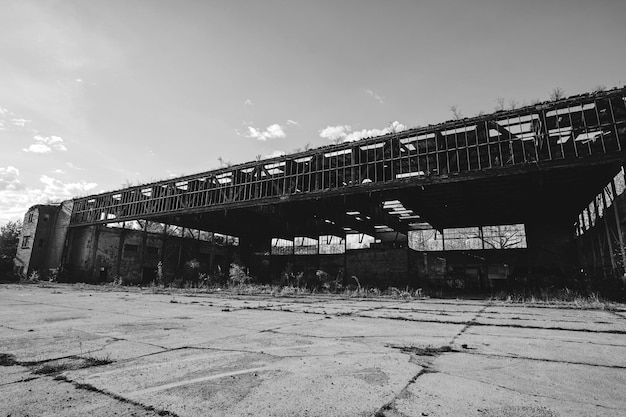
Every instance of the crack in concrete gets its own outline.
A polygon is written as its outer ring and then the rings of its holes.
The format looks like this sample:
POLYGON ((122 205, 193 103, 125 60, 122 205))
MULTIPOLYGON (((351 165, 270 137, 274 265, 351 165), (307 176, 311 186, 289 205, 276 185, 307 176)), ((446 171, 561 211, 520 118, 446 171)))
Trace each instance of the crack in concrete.
POLYGON ((407 383, 390 401, 386 403, 373 413, 373 417, 385 417, 387 411, 392 411, 395 416, 404 416, 404 414, 399 412, 395 409, 395 404, 398 399, 408 393, 409 386, 417 382, 421 376, 432 373, 439 373, 431 367, 435 359, 445 353, 456 352, 449 344, 437 348, 430 346, 423 348, 416 347, 388 346, 394 349, 400 349, 401 353, 409 354, 411 362, 412 357, 422 358, 419 362, 420 370, 417 374, 410 379, 407 383))
POLYGON ((475 316, 453 337, 449 344, 450 346, 454 345, 455 341, 462 335, 473 325, 477 322, 476 321, 480 316, 489 306, 489 304, 487 304, 477 312, 475 316))

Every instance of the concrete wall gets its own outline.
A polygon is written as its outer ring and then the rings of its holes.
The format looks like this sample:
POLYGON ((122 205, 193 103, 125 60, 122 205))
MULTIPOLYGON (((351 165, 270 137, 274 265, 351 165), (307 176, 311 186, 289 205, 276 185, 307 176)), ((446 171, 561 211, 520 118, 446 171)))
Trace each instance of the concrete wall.
POLYGON ((289 263, 293 274, 303 272, 305 282, 314 283, 317 270, 322 270, 334 278, 339 276, 344 285, 357 286, 357 281, 363 287, 376 287, 382 289, 390 287, 402 288, 407 286, 413 288, 482 291, 496 288, 513 287, 518 284, 523 285, 527 282, 529 253, 527 249, 450 251, 446 252, 420 252, 405 248, 393 248, 379 249, 369 249, 349 250, 345 254, 327 255, 275 255, 270 258, 272 282, 281 283, 281 275, 289 263))
POLYGON ((107 227, 99 225, 71 229, 65 267, 68 277, 72 281, 97 282, 110 282, 120 277, 124 283, 145 284, 156 280, 158 263, 162 261, 162 269, 166 283, 183 280, 194 280, 198 273, 210 273, 216 271, 219 264, 222 271, 228 271, 228 264, 233 254, 232 248, 217 245, 211 242, 147 232, 140 230, 107 227), (189 260, 198 260, 197 268, 190 268, 189 260))

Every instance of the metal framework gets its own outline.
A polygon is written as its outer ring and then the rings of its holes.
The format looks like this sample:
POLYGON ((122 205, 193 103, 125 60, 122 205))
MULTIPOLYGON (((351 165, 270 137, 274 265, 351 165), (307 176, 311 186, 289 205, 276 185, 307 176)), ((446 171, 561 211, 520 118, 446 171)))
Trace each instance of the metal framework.
POLYGON ((377 188, 414 186, 438 179, 444 181, 477 171, 494 172, 531 164, 576 163, 597 156, 620 153, 626 138, 626 88, 599 93, 580 95, 566 99, 478 117, 448 122, 354 142, 344 143, 271 159, 251 162, 197 174, 75 199, 71 220, 72 226, 161 217, 168 215, 195 213, 330 195, 338 193, 358 193, 377 188))

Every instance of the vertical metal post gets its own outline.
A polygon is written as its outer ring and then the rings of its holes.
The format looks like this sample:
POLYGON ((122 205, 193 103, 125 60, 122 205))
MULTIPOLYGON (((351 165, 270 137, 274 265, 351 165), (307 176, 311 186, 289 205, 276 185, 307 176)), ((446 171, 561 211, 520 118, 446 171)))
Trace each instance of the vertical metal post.
POLYGON ((97 276, 97 251, 99 242, 100 228, 101 226, 98 224, 93 226, 92 240, 91 257, 90 261, 92 277, 92 281, 95 281, 97 276))
POLYGON ((611 237, 608 223, 607 212, 607 206, 604 191, 604 187, 601 194, 602 196, 602 202, 604 207, 603 212, 603 221, 605 228, 606 237, 608 245, 609 255, 610 260, 613 274, 615 275, 617 268, 616 262, 615 262, 613 246, 611 241, 611 237))
POLYGON ((594 210, 595 216, 595 221, 593 233, 596 235, 599 252, 600 260, 600 266, 602 269, 603 276, 606 278, 605 262, 604 250, 603 249, 602 242, 599 231, 598 219, 599 215, 597 201, 594 196, 593 203, 594 210))
POLYGON ((624 243, 624 241, 619 212, 618 201, 618 197, 614 179, 611 179, 611 186, 613 194, 613 205, 615 220, 620 248, 621 255, 622 261, 622 269, 626 272, 626 249, 624 243))

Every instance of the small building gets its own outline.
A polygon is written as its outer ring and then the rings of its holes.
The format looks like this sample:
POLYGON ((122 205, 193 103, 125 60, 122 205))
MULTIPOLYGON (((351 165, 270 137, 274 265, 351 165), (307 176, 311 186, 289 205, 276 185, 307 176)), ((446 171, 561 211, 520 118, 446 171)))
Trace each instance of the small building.
POLYGON ((25 277, 36 273, 40 279, 56 278, 58 273, 62 273, 61 280, 76 282, 110 282, 115 280, 135 284, 147 284, 157 279, 157 269, 164 279, 169 282, 179 279, 194 280, 199 273, 214 274, 227 271, 229 263, 237 256, 237 239, 231 236, 146 221, 131 221, 76 228, 69 228, 73 202, 69 200, 58 204, 35 205, 26 212, 14 262, 15 273, 25 277))
POLYGON ((29 208, 24 217, 22 230, 20 234, 16 256, 14 262, 15 273, 24 276, 29 276, 36 271, 41 277, 47 277, 52 271, 56 271, 62 264, 63 250, 71 215, 73 201, 69 200, 55 204, 36 205, 29 208))

